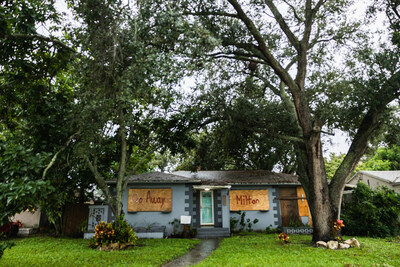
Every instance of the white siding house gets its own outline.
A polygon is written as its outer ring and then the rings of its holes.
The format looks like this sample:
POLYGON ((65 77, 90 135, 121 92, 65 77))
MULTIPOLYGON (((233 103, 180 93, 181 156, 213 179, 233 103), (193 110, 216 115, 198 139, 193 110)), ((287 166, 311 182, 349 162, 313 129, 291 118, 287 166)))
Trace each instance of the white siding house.
POLYGON ((346 184, 355 185, 359 182, 362 182, 367 185, 372 189, 376 189, 381 186, 386 186, 391 189, 392 189, 398 193, 400 193, 400 171, 358 171, 346 184))

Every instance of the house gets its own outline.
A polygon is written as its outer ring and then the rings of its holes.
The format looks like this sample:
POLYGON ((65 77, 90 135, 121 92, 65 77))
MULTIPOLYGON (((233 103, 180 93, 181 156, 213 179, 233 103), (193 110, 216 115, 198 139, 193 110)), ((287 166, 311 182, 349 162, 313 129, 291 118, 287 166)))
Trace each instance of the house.
MULTIPOLYGON (((123 196, 123 211, 128 222, 136 229, 149 229, 153 227, 163 228, 166 236, 172 234, 174 230, 173 222, 186 223, 197 230, 197 237, 218 236, 229 236, 231 231, 231 217, 240 218, 239 211, 246 212, 245 221, 258 219, 257 223, 252 226, 253 230, 264 230, 268 227, 275 228, 292 224, 312 223, 306 198, 297 176, 293 175, 261 170, 256 171, 200 171, 195 173, 184 171, 180 171, 172 173, 163 173, 157 172, 134 175, 130 177, 126 191, 123 196)), ((101 220, 112 220, 113 218, 109 208, 105 206, 97 206, 91 208, 89 220, 89 231, 101 220)), ((115 181, 108 181, 112 193, 115 189, 115 181)))
POLYGON ((386 186, 391 189, 400 194, 400 171, 359 171, 352 177, 350 179, 346 184, 355 185, 359 182, 362 182, 369 186, 372 189, 376 189, 381 186, 386 186))

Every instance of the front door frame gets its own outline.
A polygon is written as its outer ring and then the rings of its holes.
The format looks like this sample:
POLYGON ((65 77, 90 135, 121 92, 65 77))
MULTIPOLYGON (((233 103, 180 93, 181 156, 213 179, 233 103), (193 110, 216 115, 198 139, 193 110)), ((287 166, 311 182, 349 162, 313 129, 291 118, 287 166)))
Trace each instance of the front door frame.
POLYGON ((214 197, 213 190, 201 190, 200 193, 200 225, 209 226, 210 226, 215 224, 214 217, 214 197), (203 223, 202 220, 203 220, 202 215, 202 206, 203 192, 211 193, 211 202, 212 222, 210 223, 203 223))

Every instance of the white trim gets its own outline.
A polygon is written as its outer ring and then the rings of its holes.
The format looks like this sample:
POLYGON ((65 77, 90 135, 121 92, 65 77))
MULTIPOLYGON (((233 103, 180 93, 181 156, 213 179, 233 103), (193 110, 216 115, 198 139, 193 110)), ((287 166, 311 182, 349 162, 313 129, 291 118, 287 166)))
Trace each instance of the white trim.
POLYGON ((203 190, 201 191, 200 192, 200 225, 214 225, 214 203, 213 190, 207 191, 203 190), (212 222, 210 223, 203 223, 202 220, 202 197, 203 199, 202 192, 211 193, 211 202, 212 218, 212 222))
POLYGON ((221 186, 217 186, 211 185, 210 186, 204 185, 193 185, 193 189, 202 190, 203 190, 203 191, 207 189, 207 188, 211 190, 216 189, 230 189, 231 187, 231 185, 222 186, 221 184, 221 186))

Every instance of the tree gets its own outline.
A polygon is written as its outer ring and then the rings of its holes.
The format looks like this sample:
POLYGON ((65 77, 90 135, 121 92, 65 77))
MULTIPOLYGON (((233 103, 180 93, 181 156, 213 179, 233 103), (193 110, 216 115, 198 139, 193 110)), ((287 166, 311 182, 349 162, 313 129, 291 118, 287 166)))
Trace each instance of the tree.
POLYGON ((44 181, 38 178, 46 160, 48 155, 44 153, 40 154, 35 154, 31 148, 24 147, 24 144, 13 142, 9 137, 6 141, 3 135, 0 147, 0 166, 1 170, 0 181, 0 224, 8 222, 9 218, 24 210, 31 210, 35 209, 37 204, 54 190, 49 181, 44 181))
POLYGON ((3 178, 1 182, 3 200, 8 203, 7 212, 2 219, 12 216, 21 211, 34 208, 40 205, 42 211, 46 213, 51 223, 55 226, 56 234, 61 234, 63 209, 66 202, 84 201, 88 193, 87 189, 92 187, 93 180, 86 174, 87 170, 79 158, 71 158, 72 152, 70 145, 75 130, 70 122, 70 116, 74 107, 73 82, 70 78, 69 64, 75 57, 75 50, 71 48, 52 35, 59 28, 60 18, 54 7, 54 1, 7 1, 0 8, 0 66, 0 128, 0 135, 5 147, 0 150, 3 178), (38 27, 45 25, 51 25, 46 35, 39 33, 38 27))
POLYGON ((400 170, 400 147, 398 146, 394 145, 389 147, 379 147, 371 153, 372 155, 365 160, 364 159, 359 169, 362 170, 400 170))
POLYGON ((74 78, 78 83, 75 90, 76 108, 72 119, 78 132, 75 144, 76 154, 85 160, 111 208, 117 218, 122 212, 122 198, 128 183, 130 175, 137 173, 143 165, 150 161, 153 153, 171 143, 177 144, 179 138, 185 138, 179 132, 181 120, 178 112, 173 113, 171 104, 177 96, 172 88, 180 76, 175 65, 180 63, 172 59, 171 48, 167 41, 163 40, 164 36, 157 35, 149 25, 140 11, 135 13, 129 5, 124 5, 123 1, 99 0, 76 1, 70 0, 69 4, 73 9, 73 13, 82 23, 76 27, 67 29, 71 41, 81 52, 74 66, 74 78), (107 179, 116 179, 115 191, 111 191, 106 183, 107 179))
POLYGON ((396 1, 383 2, 391 17, 391 29, 393 45, 389 45, 374 52, 366 44, 368 35, 361 31, 361 23, 349 20, 345 12, 350 3, 346 1, 271 1, 242 1, 230 0, 217 2, 192 0, 171 2, 153 1, 148 4, 153 13, 162 12, 175 17, 177 23, 186 25, 192 30, 187 35, 185 46, 190 42, 192 47, 188 49, 198 62, 211 69, 206 79, 215 83, 201 87, 210 91, 228 88, 233 96, 239 94, 246 76, 252 79, 251 90, 264 89, 261 95, 268 103, 277 102, 280 109, 285 111, 290 122, 265 125, 264 129, 274 128, 279 130, 279 136, 273 135, 270 130, 270 138, 278 138, 292 143, 295 152, 299 179, 306 193, 313 219, 314 230, 313 241, 332 239, 332 225, 337 216, 345 183, 365 152, 369 141, 392 111, 390 104, 399 97, 400 80, 398 40, 396 31, 399 19, 397 11, 398 5, 396 1), (346 156, 328 184, 324 162, 321 135, 334 128, 338 128, 349 133, 353 140, 346 156), (338 52, 347 53, 344 62, 336 68, 335 57, 338 52))

